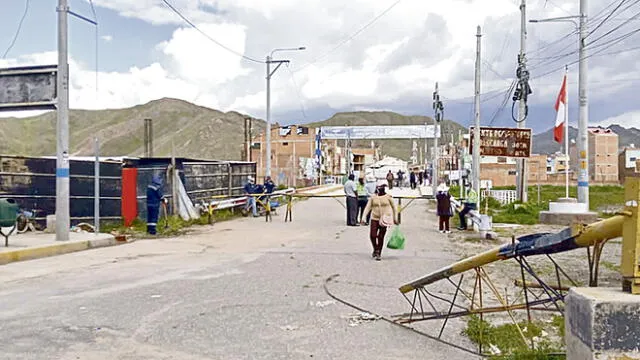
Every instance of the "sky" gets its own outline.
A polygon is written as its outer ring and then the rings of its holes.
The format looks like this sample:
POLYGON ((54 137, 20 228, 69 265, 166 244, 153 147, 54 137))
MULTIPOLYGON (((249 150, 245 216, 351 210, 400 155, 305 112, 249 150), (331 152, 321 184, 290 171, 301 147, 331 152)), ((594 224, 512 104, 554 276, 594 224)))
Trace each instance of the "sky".
MULTIPOLYGON (((282 66, 271 76, 271 119, 285 125, 324 120, 339 111, 393 111, 409 115, 433 115, 431 95, 438 81, 446 118, 468 126, 473 120, 473 104, 477 26, 481 25, 481 125, 514 126, 510 87, 514 79, 520 45, 520 0, 268 0, 166 0, 196 27, 194 28, 160 0, 93 0, 98 27, 73 17, 69 17, 70 107, 77 109, 108 109, 130 107, 168 96, 223 111, 238 111, 262 119, 266 118, 266 57, 274 49, 306 47, 305 51, 278 51, 273 58, 290 60, 289 66, 282 66)), ((640 48, 640 0, 591 0, 587 14, 591 33, 587 36, 590 125, 616 124, 640 127, 640 107, 635 90, 640 90, 640 62, 636 61, 640 48)), ((532 89, 526 126, 538 133, 553 127, 555 116, 554 104, 561 84, 565 64, 569 64, 569 123, 578 124, 577 60, 578 36, 572 22, 527 23, 526 49, 532 89)), ((4 6, 0 16, 0 57, 0 68, 57 63, 57 0, 0 0, 4 6)), ((527 19, 540 19, 578 15, 580 0, 527 0, 527 19)), ((69 0, 70 11, 93 19, 94 15, 88 0, 69 0)), ((0 116, 28 116, 33 112, 11 112, 0 116)))

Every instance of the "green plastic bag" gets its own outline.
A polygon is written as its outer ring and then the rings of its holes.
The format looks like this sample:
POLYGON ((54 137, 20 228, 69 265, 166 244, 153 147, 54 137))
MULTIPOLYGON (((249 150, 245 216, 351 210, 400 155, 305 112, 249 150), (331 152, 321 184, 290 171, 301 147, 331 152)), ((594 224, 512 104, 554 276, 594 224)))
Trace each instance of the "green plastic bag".
POLYGON ((400 250, 404 249, 405 241, 405 237, 400 230, 399 226, 395 226, 391 235, 391 237, 386 246, 390 249, 400 250))

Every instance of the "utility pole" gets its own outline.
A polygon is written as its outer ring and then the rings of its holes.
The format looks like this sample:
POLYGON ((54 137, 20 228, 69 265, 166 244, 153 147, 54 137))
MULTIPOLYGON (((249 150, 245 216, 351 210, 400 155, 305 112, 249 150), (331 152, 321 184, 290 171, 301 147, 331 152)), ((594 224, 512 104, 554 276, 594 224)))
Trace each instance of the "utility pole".
POLYGON ((472 174, 473 178, 472 185, 477 194, 480 194, 480 119, 480 94, 481 88, 480 84, 481 80, 481 27, 477 26, 477 48, 476 53, 475 76, 475 97, 474 102, 475 114, 474 135, 473 133, 474 140, 473 145, 473 165, 472 174))
MULTIPOLYGON (((527 97, 529 93, 528 79, 529 77, 526 67, 526 39, 527 35, 526 24, 526 0, 521 0, 520 10, 521 12, 521 46, 518 58, 518 63, 517 76, 519 80, 519 90, 518 94, 519 106, 517 127, 520 129, 525 127, 525 123, 527 115, 527 97)), ((526 158, 521 158, 516 160, 516 181, 517 199, 523 202, 527 202, 527 174, 528 172, 526 158)))
POLYGON ((58 61, 57 84, 57 140, 56 185, 56 241, 69 241, 70 218, 69 199, 69 178, 70 174, 69 165, 69 131, 68 127, 69 115, 69 97, 68 38, 68 13, 69 9, 67 0, 58 0, 58 61))
POLYGON ((436 194, 437 187, 439 183, 439 158, 438 139, 440 132, 440 128, 439 124, 443 119, 443 114, 444 108, 441 100, 440 100, 438 84, 437 81, 435 85, 435 90, 433 94, 434 123, 434 149, 433 172, 433 181, 432 185, 433 189, 433 194, 436 194))
POLYGON ((579 171, 578 178, 578 202, 585 204, 588 210, 589 204, 589 187, 588 158, 589 154, 588 149, 588 119, 589 115, 588 110, 587 81, 587 58, 585 42, 585 37, 588 35, 587 30, 587 22, 588 0, 580 0, 580 23, 579 34, 580 38, 579 51, 579 77, 578 81, 579 93, 579 119, 578 142, 579 171))
POLYGON ((273 75, 282 64, 291 62, 288 60, 273 60, 273 54, 278 51, 293 51, 306 50, 305 46, 296 48, 274 49, 266 58, 266 103, 266 118, 267 122, 266 127, 266 163, 265 176, 271 176, 271 109, 270 82, 273 75), (271 64, 277 64, 273 71, 271 69, 271 64))

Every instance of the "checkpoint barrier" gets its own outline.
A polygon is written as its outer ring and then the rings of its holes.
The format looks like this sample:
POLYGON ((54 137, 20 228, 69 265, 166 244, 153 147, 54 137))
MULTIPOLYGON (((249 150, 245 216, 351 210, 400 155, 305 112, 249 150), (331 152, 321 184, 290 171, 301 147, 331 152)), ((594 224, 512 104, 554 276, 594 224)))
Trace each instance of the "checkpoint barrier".
POLYGON ((246 195, 238 197, 231 197, 227 195, 213 196, 209 202, 203 202, 198 205, 200 212, 208 214, 211 224, 213 217, 213 213, 218 210, 242 207, 247 205, 249 197, 255 197, 257 203, 265 209, 265 221, 272 221, 272 202, 274 199, 285 198, 296 191, 292 188, 287 188, 287 189, 275 191, 269 194, 265 193, 259 194, 246 195))
MULTIPOLYGON (((292 198, 330 198, 334 199, 340 203, 346 210, 346 205, 339 200, 345 198, 345 194, 312 194, 298 193, 288 194, 287 210, 285 216, 285 222, 292 222, 292 198)), ((430 195, 422 195, 420 196, 392 196, 392 198, 398 200, 398 204, 397 208, 398 212, 398 224, 401 224, 402 212, 411 205, 413 201, 422 199, 425 200, 432 200, 435 198, 430 195), (410 200, 403 206, 401 201, 404 199, 410 200)))

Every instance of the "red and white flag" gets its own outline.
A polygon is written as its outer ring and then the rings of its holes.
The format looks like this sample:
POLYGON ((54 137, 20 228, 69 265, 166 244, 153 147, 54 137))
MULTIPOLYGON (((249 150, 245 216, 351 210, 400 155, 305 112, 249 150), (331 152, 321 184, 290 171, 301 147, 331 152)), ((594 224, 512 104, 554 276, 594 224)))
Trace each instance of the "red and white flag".
POLYGON ((562 85, 555 104, 556 116, 554 131, 554 138, 556 142, 562 143, 564 131, 564 125, 566 113, 567 103, 567 78, 566 74, 563 78, 562 85))

